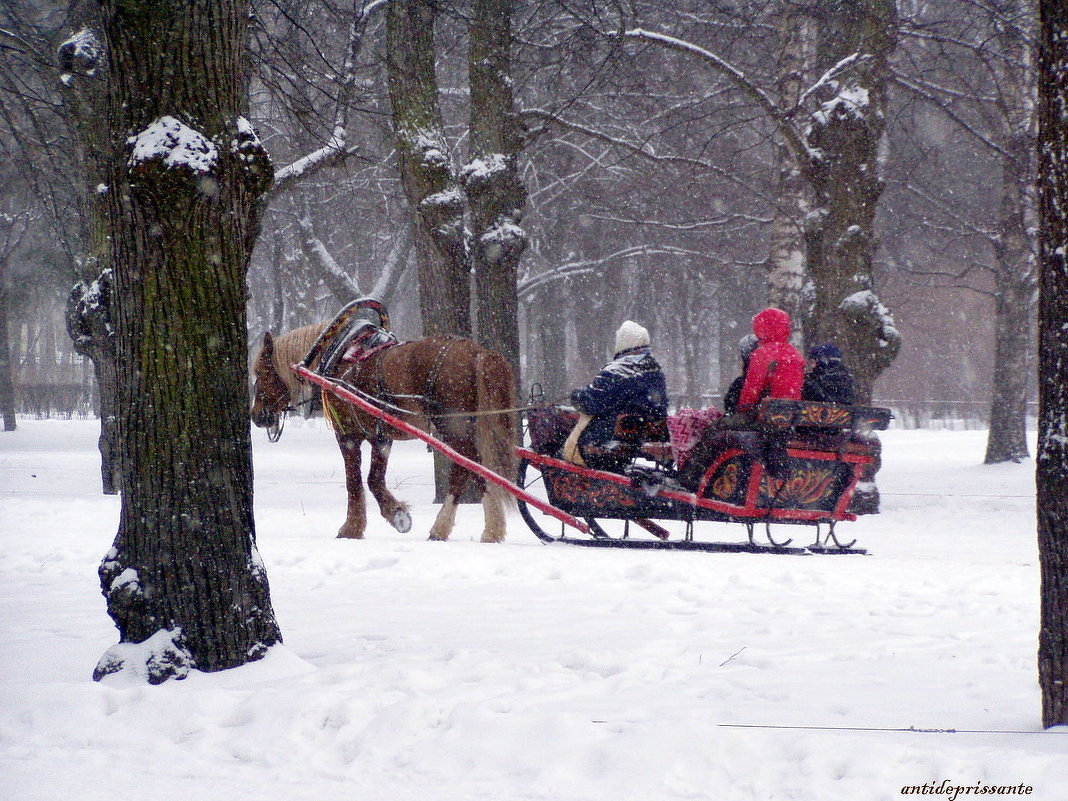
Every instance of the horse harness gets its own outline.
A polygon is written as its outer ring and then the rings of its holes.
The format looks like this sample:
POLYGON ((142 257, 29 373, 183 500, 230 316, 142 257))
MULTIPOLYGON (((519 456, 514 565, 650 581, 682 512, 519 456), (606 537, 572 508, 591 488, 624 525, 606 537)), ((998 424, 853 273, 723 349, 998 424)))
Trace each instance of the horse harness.
MULTIPOLYGON (((431 366, 423 394, 415 395, 392 393, 387 390, 382 371, 382 356, 384 352, 402 343, 392 333, 370 324, 366 324, 359 327, 338 346, 330 345, 327 349, 337 355, 327 364, 321 366, 319 372, 325 375, 332 371, 341 361, 350 365, 351 374, 346 376, 345 383, 368 401, 395 413, 411 415, 416 413, 396 405, 395 401, 414 400, 423 407, 423 412, 435 426, 439 426, 439 420, 447 411, 434 413, 435 408, 444 409, 433 397, 439 375, 450 350, 459 340, 455 337, 449 336, 438 351, 431 366), (370 393, 358 388, 361 373, 368 361, 372 364, 374 393, 370 393)), ((378 443, 391 438, 384 433, 388 426, 380 419, 376 420, 373 437, 357 415, 356 421, 366 439, 378 443)))

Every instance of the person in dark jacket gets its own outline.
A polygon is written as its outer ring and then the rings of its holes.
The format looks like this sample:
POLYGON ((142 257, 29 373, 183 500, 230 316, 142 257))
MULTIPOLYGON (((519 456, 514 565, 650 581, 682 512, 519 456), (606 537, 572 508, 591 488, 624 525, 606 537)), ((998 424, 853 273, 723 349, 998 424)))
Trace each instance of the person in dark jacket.
POLYGON ((754 334, 746 334, 738 343, 742 366, 741 374, 731 383, 723 399, 724 411, 728 416, 736 413, 742 388, 748 368, 750 356, 760 343, 754 334))
POLYGON ((618 469, 626 462, 611 455, 617 416, 624 414, 636 414, 648 421, 664 420, 667 416, 668 400, 665 377, 660 366, 651 353, 649 334, 645 328, 631 321, 625 321, 616 332, 614 357, 587 386, 571 393, 571 403, 580 413, 581 417, 565 448, 565 457, 599 469, 618 469), (577 443, 580 460, 575 456, 574 447, 577 443))
POLYGON ((802 388, 801 398, 807 400, 852 405, 855 401, 855 388, 853 375, 843 363, 840 349, 834 344, 828 343, 812 347, 808 352, 813 364, 812 369, 806 374, 802 388))

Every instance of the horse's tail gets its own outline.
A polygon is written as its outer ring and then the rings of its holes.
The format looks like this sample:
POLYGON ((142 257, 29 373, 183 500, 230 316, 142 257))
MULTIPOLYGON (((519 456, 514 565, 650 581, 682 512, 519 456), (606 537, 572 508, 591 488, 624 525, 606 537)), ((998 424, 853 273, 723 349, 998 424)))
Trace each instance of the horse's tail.
MULTIPOLYGON (((498 413, 482 414, 475 417, 475 440, 481 464, 510 481, 515 481, 518 470, 516 447, 517 438, 514 407, 515 403, 514 377, 510 364, 504 356, 492 350, 480 349, 475 356, 475 372, 477 411, 507 410, 498 413)), ((515 506, 515 497, 493 482, 487 482, 486 491, 494 498, 498 498, 507 510, 515 506)))

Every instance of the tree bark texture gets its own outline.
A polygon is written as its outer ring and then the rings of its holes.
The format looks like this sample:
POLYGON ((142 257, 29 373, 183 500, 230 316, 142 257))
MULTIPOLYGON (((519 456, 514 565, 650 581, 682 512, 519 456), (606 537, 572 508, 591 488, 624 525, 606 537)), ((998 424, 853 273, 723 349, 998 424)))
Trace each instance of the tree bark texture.
POLYGON ((995 265, 995 354, 990 423, 985 463, 1016 462, 1029 456, 1026 429, 1028 389, 1034 364, 1036 281, 1035 244, 1033 240, 1035 225, 1035 80, 1034 57, 1030 39, 1034 20, 1032 7, 1028 0, 1013 0, 1006 9, 1020 25, 1001 25, 995 41, 999 58, 992 63, 1002 91, 1006 130, 1004 151, 1001 157, 1001 195, 997 234, 993 241, 995 265))
POLYGON ((137 2, 104 0, 103 22, 110 63, 107 96, 111 159, 106 193, 113 272, 113 314, 119 363, 118 422, 123 475, 120 520, 116 541, 100 566, 101 584, 121 640, 100 659, 95 678, 127 668, 154 684, 191 670, 218 671, 258 659, 280 638, 264 570, 256 548, 252 504, 251 441, 247 405, 245 277, 272 171, 268 156, 243 116, 247 94, 245 53, 249 8, 247 0, 164 0, 137 2))
MULTIPOLYGON (((800 156, 786 141, 781 131, 777 129, 775 136, 775 151, 779 172, 776 200, 771 226, 767 276, 767 305, 787 311, 795 322, 791 340, 797 347, 803 347, 804 329, 803 322, 809 317, 811 302, 805 267, 805 240, 803 223, 811 207, 810 188, 800 156)), ((810 73, 814 53, 815 25, 804 8, 793 1, 785 4, 779 25, 780 50, 776 71, 778 101, 781 108, 792 109, 799 103, 803 86, 802 77, 810 73)))
POLYGON ((1040 0, 1039 133, 1039 434, 1036 470, 1038 540, 1041 574, 1041 618, 1038 655, 1039 680, 1042 697, 1043 727, 1068 724, 1068 6, 1060 0, 1040 0))
POLYGON ((100 4, 89 0, 72 3, 69 20, 71 35, 58 49, 58 66, 64 79, 58 80, 66 119, 72 129, 81 167, 80 194, 83 251, 78 260, 79 279, 68 296, 66 325, 77 353, 91 360, 98 388, 100 427, 98 446, 101 463, 102 492, 115 495, 120 491, 121 473, 116 411, 117 369, 114 327, 110 318, 112 273, 109 266, 108 207, 106 195, 96 190, 107 182, 108 124, 101 109, 105 102, 108 61, 102 41, 100 4))
POLYGON ((463 169, 462 178, 470 213, 472 266, 474 270, 477 302, 477 338, 480 343, 505 355, 511 364, 518 382, 520 373, 518 266, 527 242, 526 234, 519 225, 527 197, 516 163, 524 145, 524 129, 516 113, 511 80, 511 0, 475 0, 470 35, 469 61, 471 162, 463 169))
POLYGON ((805 338, 809 343, 834 342, 841 346, 857 380, 858 402, 871 401, 874 382, 896 357, 901 341, 890 314, 875 294, 872 261, 877 245, 873 224, 877 204, 883 189, 879 151, 883 138, 888 99, 889 58, 895 46, 897 18, 894 0, 860 0, 848 3, 828 0, 819 4, 820 27, 816 61, 818 71, 826 71, 856 53, 858 61, 827 84, 820 109, 811 118, 807 139, 814 158, 810 171, 814 192, 814 207, 806 222, 807 268, 815 289, 813 316, 805 338))
POLYGON ((391 0, 388 7, 386 26, 387 71, 393 123, 403 188, 413 210, 413 234, 419 267, 420 306, 424 335, 454 334, 464 336, 471 335, 469 260, 464 225, 464 198, 449 157, 438 100, 435 67, 434 29, 437 7, 431 0, 391 0))
MULTIPOLYGON (((67 301, 66 326, 76 352, 91 359, 98 388, 99 402, 100 432, 98 447, 101 459, 102 491, 106 494, 119 494, 122 479, 121 458, 117 429, 118 364, 116 350, 115 332, 111 316, 112 300, 112 270, 105 269, 96 276, 81 280, 72 289, 67 301)), ((99 215, 94 218, 101 231, 105 230, 106 220, 99 215)), ((87 259, 88 266, 94 267, 98 262, 94 259, 87 259)), ((106 236, 102 236, 100 244, 106 244, 106 236)))
POLYGON ((1017 462, 1029 456, 1026 428, 1028 386, 1033 363, 1034 333, 1035 273, 1033 250, 1027 234, 1026 209, 1028 176, 1020 174, 1026 172, 1031 144, 1029 138, 1017 149, 1016 159, 1004 159, 1003 172, 1000 236, 995 240, 996 287, 995 355, 990 425, 984 463, 1017 462))

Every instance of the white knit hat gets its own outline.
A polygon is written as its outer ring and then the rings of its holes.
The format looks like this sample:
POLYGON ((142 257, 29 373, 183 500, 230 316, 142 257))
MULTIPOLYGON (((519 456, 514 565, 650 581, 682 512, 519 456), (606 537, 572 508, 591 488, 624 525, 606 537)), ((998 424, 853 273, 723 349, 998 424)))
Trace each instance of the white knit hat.
POLYGON ((617 331, 615 337, 615 351, 616 353, 638 347, 650 345, 650 338, 647 329, 632 321, 628 320, 623 322, 617 331))

